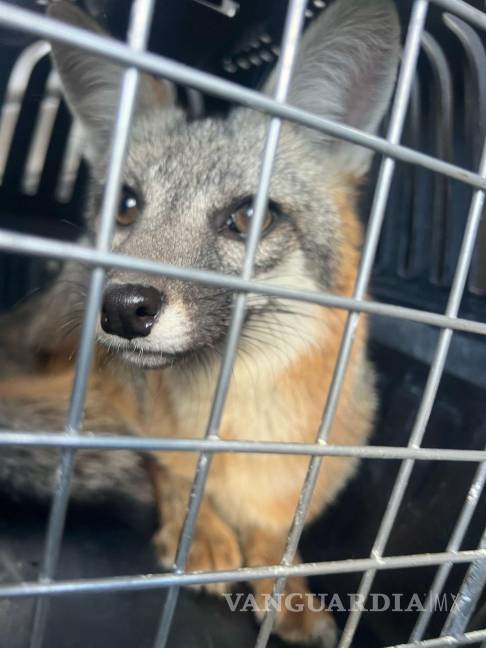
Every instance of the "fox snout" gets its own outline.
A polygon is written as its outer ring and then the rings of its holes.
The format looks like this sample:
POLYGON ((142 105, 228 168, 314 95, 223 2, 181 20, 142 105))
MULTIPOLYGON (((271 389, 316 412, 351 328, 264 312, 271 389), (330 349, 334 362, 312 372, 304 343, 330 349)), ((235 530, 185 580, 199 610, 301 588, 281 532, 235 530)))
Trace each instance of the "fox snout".
MULTIPOLYGON (((171 363, 202 345, 201 336, 195 324, 201 317, 197 308, 197 299, 184 294, 183 286, 176 282, 159 282, 163 285, 147 285, 134 278, 117 276, 116 280, 110 277, 105 289, 98 326, 98 342, 114 353, 118 354, 128 363, 147 368, 159 368, 171 363)), ((210 306, 210 300, 202 299, 203 304, 210 306)))
POLYGON ((134 284, 122 284, 106 288, 104 297, 101 316, 101 327, 106 333, 115 335, 129 340, 139 337, 147 337, 150 333, 163 308, 165 301, 164 295, 154 287, 134 284))

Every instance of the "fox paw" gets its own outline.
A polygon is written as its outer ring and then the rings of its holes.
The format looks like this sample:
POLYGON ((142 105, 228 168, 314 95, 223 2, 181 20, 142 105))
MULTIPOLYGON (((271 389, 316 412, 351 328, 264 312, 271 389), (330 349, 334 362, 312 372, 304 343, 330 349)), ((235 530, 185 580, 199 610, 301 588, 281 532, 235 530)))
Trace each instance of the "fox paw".
MULTIPOLYGON (((205 520, 204 525, 200 524, 196 527, 193 537, 186 567, 186 571, 211 571, 232 570, 241 567, 243 563, 243 559, 239 543, 235 532, 221 520, 216 517, 210 521, 205 520)), ((157 532, 154 538, 154 543, 159 561, 166 568, 171 568, 174 563, 181 529, 168 523, 157 532)), ((218 594, 222 594, 230 590, 231 583, 210 583, 202 586, 192 586, 198 589, 202 587, 207 591, 218 594)))

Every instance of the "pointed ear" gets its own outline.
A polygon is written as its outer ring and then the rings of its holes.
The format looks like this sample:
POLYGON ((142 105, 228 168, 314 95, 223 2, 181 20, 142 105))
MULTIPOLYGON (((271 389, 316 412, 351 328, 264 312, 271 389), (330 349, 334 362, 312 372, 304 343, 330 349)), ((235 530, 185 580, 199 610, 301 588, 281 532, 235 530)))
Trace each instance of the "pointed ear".
MULTIPOLYGON (((105 148, 110 138, 117 110, 123 68, 90 53, 66 44, 52 43, 52 54, 55 66, 60 76, 63 89, 67 102, 74 115, 79 119, 86 132, 89 149, 105 148)), ((171 83, 142 74, 138 99, 138 110, 143 111, 158 106, 169 106, 175 104, 175 90, 171 83)), ((49 16, 100 35, 108 36, 88 15, 69 2, 62 0, 50 5, 48 11, 49 16)))
MULTIPOLYGON (((289 95, 289 103, 313 113, 371 133, 376 132, 388 106, 394 86, 400 53, 400 26, 393 0, 336 0, 308 29, 304 35, 297 60, 289 95)), ((343 142, 333 142, 333 152, 342 156, 341 162, 352 172, 360 174, 365 172, 371 160, 372 152, 343 142)), ((321 143, 331 138, 314 131, 307 131, 308 136, 321 143)), ((265 90, 270 92, 275 82, 274 73, 266 85, 265 90)))

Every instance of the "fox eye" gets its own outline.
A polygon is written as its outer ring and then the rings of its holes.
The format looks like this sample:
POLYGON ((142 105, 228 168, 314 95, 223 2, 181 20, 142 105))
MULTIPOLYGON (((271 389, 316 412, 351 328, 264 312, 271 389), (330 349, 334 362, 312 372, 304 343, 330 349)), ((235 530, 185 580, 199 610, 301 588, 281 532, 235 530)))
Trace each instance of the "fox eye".
MULTIPOLYGON (((247 235, 249 231, 254 211, 253 205, 253 201, 248 200, 230 213, 225 224, 230 232, 244 239, 247 235)), ((262 226, 262 234, 267 232, 270 229, 274 222, 277 214, 275 209, 270 203, 267 207, 262 226)))
POLYGON ((120 200, 117 218, 118 225, 123 226, 130 226, 136 221, 140 213, 141 206, 139 196, 132 188, 127 185, 123 185, 120 200))

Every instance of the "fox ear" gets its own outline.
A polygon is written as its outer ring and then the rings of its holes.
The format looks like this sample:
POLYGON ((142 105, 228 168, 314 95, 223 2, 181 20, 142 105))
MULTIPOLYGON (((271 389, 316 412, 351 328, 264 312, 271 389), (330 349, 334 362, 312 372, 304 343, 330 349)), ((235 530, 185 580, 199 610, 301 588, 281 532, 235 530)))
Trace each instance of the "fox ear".
MULTIPOLYGON (((79 49, 68 44, 52 43, 52 54, 55 66, 60 76, 63 89, 69 107, 85 129, 88 140, 88 156, 106 145, 110 138, 117 110, 123 68, 89 52, 79 49)), ((148 75, 141 75, 138 103, 138 110, 143 111, 158 105, 164 106, 173 105, 175 101, 175 92, 171 83, 158 80, 148 75)), ((108 36, 88 15, 69 2, 62 0, 50 5, 48 11, 49 16, 100 35, 108 36)))
MULTIPOLYGON (((371 133, 376 132, 388 106, 394 86, 400 53, 400 28, 398 16, 392 0, 336 0, 309 28, 304 34, 296 64, 288 100, 290 104, 316 114, 371 133)), ((366 171, 372 156, 371 152, 344 142, 333 142, 333 150, 342 157, 343 165, 350 167, 350 171, 360 174, 366 171)), ((321 142, 331 139, 320 133, 308 130, 308 135, 321 142)), ((270 92, 275 82, 275 73, 266 84, 265 91, 270 92)))

